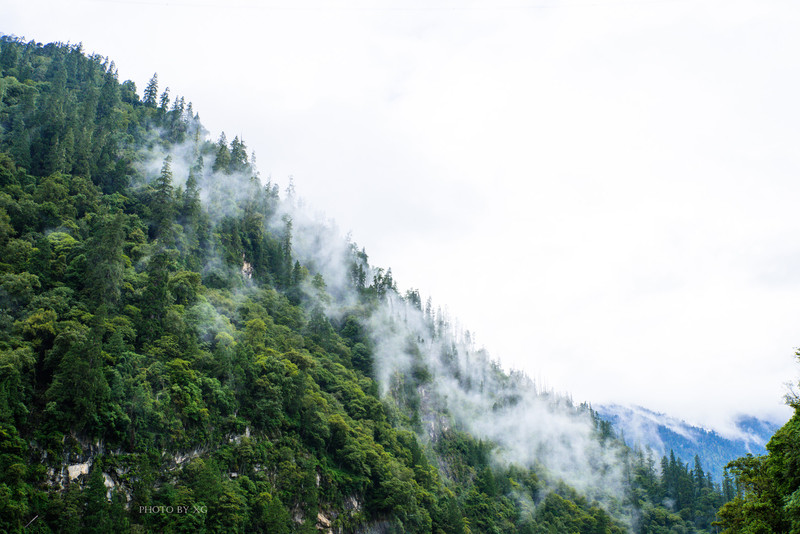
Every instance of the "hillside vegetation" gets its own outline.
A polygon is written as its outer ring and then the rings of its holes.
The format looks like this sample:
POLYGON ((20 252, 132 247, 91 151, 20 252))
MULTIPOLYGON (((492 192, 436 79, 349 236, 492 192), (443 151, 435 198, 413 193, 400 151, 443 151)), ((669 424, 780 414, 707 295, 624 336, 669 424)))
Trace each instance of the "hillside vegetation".
MULTIPOLYGON (((522 374, 505 372, 414 289, 401 295, 390 271, 369 265, 366 251, 303 213, 291 186, 282 194, 273 182, 261 178, 242 138, 209 140, 191 103, 160 88, 156 75, 140 94, 132 81, 119 82, 114 63, 73 45, 28 43, 6 35, 0 41, 0 530, 11 532, 297 532, 518 533, 715 532, 711 524, 725 497, 700 466, 674 460, 628 449, 590 408, 536 389, 522 374)), ((736 515, 741 498, 724 509, 736 515)))

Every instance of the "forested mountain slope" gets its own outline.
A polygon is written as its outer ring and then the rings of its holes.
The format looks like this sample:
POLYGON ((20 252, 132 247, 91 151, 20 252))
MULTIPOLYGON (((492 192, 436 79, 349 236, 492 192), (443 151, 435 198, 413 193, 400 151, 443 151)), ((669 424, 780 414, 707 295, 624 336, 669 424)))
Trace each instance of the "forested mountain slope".
POLYGON ((631 407, 613 405, 596 407, 597 414, 605 420, 611 422, 616 432, 622 434, 627 444, 652 449, 653 453, 660 456, 668 455, 671 450, 680 459, 686 462, 692 461, 696 455, 716 482, 721 482, 724 476, 724 468, 729 462, 747 454, 759 455, 766 453, 765 445, 778 429, 780 425, 753 417, 742 416, 737 419, 735 429, 738 435, 724 436, 715 431, 691 425, 684 421, 637 406, 631 407))
POLYGON ((700 467, 673 462, 659 473, 654 459, 624 446, 590 408, 540 391, 523 375, 506 373, 414 289, 400 294, 390 271, 369 265, 366 252, 298 208, 291 186, 281 198, 277 185, 262 181, 242 139, 210 141, 189 101, 160 90, 155 75, 140 96, 133 82, 119 82, 114 63, 70 45, 27 43, 6 35, 0 41, 0 530, 12 532, 527 532, 698 532, 708 528, 723 498, 700 467))

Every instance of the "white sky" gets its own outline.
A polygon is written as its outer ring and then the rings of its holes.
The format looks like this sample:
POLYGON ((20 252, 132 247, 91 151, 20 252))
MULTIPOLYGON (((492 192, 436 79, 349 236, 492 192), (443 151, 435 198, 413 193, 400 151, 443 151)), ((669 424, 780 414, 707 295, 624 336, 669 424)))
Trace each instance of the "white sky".
POLYGON ((115 60, 122 80, 133 79, 140 93, 155 71, 163 87, 190 100, 215 139, 223 129, 229 140, 239 134, 256 153, 260 172, 284 185, 292 174, 299 194, 346 230, 378 266, 391 267, 402 290, 414 286, 449 310, 507 367, 521 368, 553 389, 571 392, 577 401, 635 403, 701 424, 721 425, 736 412, 787 419, 781 396, 798 375, 793 353, 800 339, 800 5, 792 1, 554 0, 374 2, 159 0, 87 1, 0 0, 1 31, 43 42, 68 41, 115 60))

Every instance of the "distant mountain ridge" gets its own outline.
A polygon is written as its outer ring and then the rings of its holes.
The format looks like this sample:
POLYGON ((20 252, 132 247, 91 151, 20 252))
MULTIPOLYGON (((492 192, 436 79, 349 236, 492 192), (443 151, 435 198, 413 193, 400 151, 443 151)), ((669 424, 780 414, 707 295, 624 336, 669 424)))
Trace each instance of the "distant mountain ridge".
POLYGON ((748 415, 743 415, 737 418, 735 425, 740 432, 740 437, 724 436, 715 431, 692 425, 682 420, 638 406, 602 405, 595 408, 599 416, 610 423, 618 433, 623 435, 626 443, 631 447, 650 448, 658 458, 669 454, 670 450, 685 463, 691 464, 695 455, 699 456, 703 466, 712 476, 715 482, 721 482, 723 469, 728 462, 747 454, 760 455, 766 453, 765 445, 780 425, 748 415))

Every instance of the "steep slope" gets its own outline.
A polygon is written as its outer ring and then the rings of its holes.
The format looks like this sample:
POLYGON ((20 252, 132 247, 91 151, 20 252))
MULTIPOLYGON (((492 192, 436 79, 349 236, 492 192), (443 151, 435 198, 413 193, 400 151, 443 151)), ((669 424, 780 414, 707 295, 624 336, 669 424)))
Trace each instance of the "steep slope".
POLYGON ((589 408, 539 391, 522 375, 505 372, 416 291, 400 294, 390 271, 369 265, 366 252, 301 210, 290 187, 282 198, 276 184, 262 182, 242 139, 210 141, 190 103, 159 91, 155 75, 140 97, 133 82, 119 83, 114 63, 70 45, 27 43, 5 36, 0 41, 0 487, 0 528, 7 531, 188 532, 649 532, 706 528, 721 497, 701 474, 680 489, 625 447, 589 408), (680 503, 671 511, 660 506, 665 498, 680 503))

